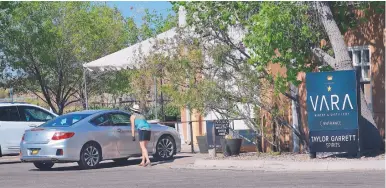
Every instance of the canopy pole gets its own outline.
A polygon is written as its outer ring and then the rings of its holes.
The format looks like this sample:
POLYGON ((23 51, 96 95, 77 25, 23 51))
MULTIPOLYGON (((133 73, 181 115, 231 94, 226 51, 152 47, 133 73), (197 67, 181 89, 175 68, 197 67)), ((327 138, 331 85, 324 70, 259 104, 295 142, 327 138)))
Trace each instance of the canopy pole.
POLYGON ((85 67, 83 73, 84 77, 83 75, 84 83, 84 89, 85 103, 86 110, 88 110, 88 102, 87 89, 87 85, 86 78, 87 70, 85 67))
POLYGON ((155 119, 158 119, 157 103, 157 81, 156 76, 153 76, 154 82, 154 94, 155 92, 154 101, 154 105, 155 119))

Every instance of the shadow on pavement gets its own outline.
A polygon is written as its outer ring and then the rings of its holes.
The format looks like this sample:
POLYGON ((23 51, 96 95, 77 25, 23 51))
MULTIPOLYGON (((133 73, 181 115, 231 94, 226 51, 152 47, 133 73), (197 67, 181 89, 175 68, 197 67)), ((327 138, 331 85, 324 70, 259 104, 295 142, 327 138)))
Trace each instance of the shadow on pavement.
MULTIPOLYGON (((358 158, 357 154, 355 153, 339 153, 337 154, 333 154, 322 157, 323 158, 327 159, 328 158, 341 158, 354 159, 358 158)), ((380 156, 385 154, 385 152, 381 151, 377 152, 372 152, 362 153, 362 155, 360 155, 360 157, 373 158, 380 156)))
MULTIPOLYGON (((98 168, 96 169, 106 169, 118 167, 131 166, 138 166, 138 164, 142 161, 139 159, 129 159, 129 160, 122 162, 116 163, 118 162, 112 162, 108 161, 100 163, 98 168)), ((151 162, 152 166, 155 166, 160 164, 171 163, 178 159, 190 157, 192 156, 175 156, 173 159, 165 161, 160 161, 153 158, 151 158, 151 162)), ((72 166, 60 167, 55 168, 55 166, 51 169, 46 171, 76 171, 81 170, 77 164, 76 166, 72 166)), ((41 171, 43 170, 36 169, 32 169, 28 171, 41 171)), ((94 169, 89 169, 92 170, 94 169)))

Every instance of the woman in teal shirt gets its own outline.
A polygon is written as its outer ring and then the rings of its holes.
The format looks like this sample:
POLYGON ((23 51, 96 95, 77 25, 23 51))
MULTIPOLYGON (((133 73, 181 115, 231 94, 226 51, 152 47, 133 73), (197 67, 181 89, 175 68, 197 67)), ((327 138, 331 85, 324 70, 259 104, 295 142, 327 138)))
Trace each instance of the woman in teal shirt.
POLYGON ((142 155, 142 160, 140 164, 140 166, 147 166, 151 164, 148 154, 147 147, 147 145, 150 140, 151 136, 150 125, 142 114, 140 114, 139 106, 134 104, 133 109, 135 113, 131 115, 130 119, 131 121, 131 125, 135 126, 131 126, 132 132, 133 141, 135 141, 135 129, 138 131, 140 147, 141 147, 142 155))

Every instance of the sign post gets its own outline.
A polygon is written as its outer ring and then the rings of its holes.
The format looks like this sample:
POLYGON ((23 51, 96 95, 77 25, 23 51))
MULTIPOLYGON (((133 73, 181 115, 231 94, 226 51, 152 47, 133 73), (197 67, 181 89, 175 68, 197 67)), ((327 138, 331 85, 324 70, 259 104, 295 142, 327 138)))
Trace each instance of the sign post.
POLYGON ((307 104, 308 122, 309 130, 310 148, 311 156, 315 156, 315 152, 341 152, 356 153, 359 151, 358 106, 358 95, 356 71, 348 70, 350 71, 318 72, 306 74, 307 104))

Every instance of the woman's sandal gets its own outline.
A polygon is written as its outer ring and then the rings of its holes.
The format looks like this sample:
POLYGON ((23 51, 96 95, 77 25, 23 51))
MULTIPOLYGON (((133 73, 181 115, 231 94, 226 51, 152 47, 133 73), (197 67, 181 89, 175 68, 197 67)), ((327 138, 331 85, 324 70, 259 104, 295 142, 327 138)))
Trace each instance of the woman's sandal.
POLYGON ((144 166, 144 167, 149 166, 151 166, 151 163, 150 162, 146 162, 144 166))
POLYGON ((137 165, 139 166, 144 166, 144 163, 140 163, 140 164, 137 165))

